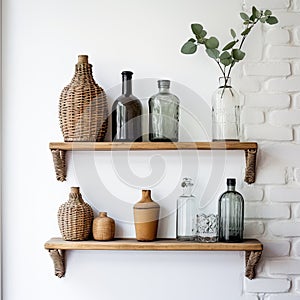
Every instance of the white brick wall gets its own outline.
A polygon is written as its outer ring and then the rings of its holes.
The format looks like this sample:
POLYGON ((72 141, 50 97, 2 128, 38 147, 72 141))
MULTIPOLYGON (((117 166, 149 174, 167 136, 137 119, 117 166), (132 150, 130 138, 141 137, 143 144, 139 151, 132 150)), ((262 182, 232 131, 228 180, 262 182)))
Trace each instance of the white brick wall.
POLYGON ((260 144, 257 160, 257 167, 256 182, 250 186, 244 185, 239 191, 244 194, 245 202, 245 237, 254 237, 260 239, 264 245, 263 260, 258 269, 258 277, 252 281, 244 280, 244 296, 250 294, 262 300, 291 300, 300 299, 300 0, 242 0, 241 4, 247 13, 253 5, 263 9, 268 8, 279 18, 279 24, 275 26, 261 26, 257 42, 253 36, 249 40, 250 47, 245 49, 247 53, 254 48, 255 54, 251 57, 248 53, 240 71, 241 80, 237 81, 235 85, 242 94, 244 100, 241 118, 244 139, 256 141, 260 144))
POLYGON ((262 240, 264 248, 263 252, 263 256, 266 257, 281 257, 288 256, 290 253, 290 242, 287 240, 262 240))
POLYGON ((273 45, 287 44, 290 40, 290 34, 288 30, 276 27, 276 28, 268 30, 266 34, 265 39, 266 43, 273 45))
POLYGON ((282 186, 280 187, 272 187, 270 190, 268 197, 271 201, 278 202, 300 202, 300 187, 292 187, 282 186))
POLYGON ((267 62, 265 63, 246 63, 244 66, 244 71, 246 75, 251 76, 251 75, 258 76, 287 76, 291 74, 291 68, 289 63, 287 62, 267 62))
POLYGON ((290 221, 277 221, 270 224, 269 227, 270 232, 275 236, 286 237, 297 237, 299 236, 300 226, 300 222, 290 221))
POLYGON ((290 217, 290 209, 289 205, 283 204, 262 205, 261 204, 255 205, 257 204, 246 204, 245 209, 245 218, 254 219, 252 218, 265 219, 286 219, 290 217))
POLYGON ((245 279, 245 288, 246 292, 256 293, 267 292, 278 293, 287 292, 290 288, 291 284, 290 280, 286 279, 287 278, 281 279, 277 279, 259 278, 255 279, 257 280, 253 280, 245 279))
POLYGON ((300 259, 289 259, 288 261, 284 260, 272 260, 265 262, 265 267, 268 272, 275 275, 282 274, 299 275, 300 263, 300 259))
POLYGON ((246 95, 245 100, 245 106, 254 107, 258 107, 275 108, 279 109, 280 108, 288 108, 290 105, 290 97, 289 95, 285 93, 279 94, 268 94, 264 93, 262 94, 252 93, 254 94, 250 93, 246 95))

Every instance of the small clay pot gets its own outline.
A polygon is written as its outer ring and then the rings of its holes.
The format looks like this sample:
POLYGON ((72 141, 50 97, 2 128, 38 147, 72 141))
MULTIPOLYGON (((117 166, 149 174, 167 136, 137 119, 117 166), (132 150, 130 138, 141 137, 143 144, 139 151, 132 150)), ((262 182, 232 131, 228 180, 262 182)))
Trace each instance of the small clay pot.
POLYGON ((137 241, 152 241, 156 239, 158 224, 160 207, 158 203, 154 202, 151 198, 151 190, 142 190, 142 199, 134 205, 134 217, 136 236, 137 241))
POLYGON ((92 230, 93 232, 93 236, 95 240, 104 241, 112 240, 114 238, 115 232, 115 222, 112 218, 108 217, 106 212, 100 212, 98 217, 96 217, 93 221, 93 226, 92 230))

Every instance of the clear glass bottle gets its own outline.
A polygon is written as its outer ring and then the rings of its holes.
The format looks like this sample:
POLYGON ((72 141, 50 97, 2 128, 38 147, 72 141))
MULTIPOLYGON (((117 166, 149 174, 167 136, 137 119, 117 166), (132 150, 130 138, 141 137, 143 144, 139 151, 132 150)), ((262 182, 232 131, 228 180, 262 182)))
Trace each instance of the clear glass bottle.
POLYGON ((213 141, 240 141, 240 111, 239 94, 232 88, 231 83, 231 78, 227 78, 227 81, 225 85, 226 78, 220 76, 219 80, 220 86, 213 95, 212 100, 212 137, 213 141))
POLYGON ((189 178, 184 178, 181 185, 183 188, 183 194, 178 198, 177 203, 176 227, 176 238, 179 240, 190 241, 195 239, 195 223, 196 209, 197 205, 196 202, 196 198, 192 194, 193 181, 189 178))
POLYGON ((132 77, 133 73, 130 71, 122 71, 122 95, 115 100, 112 107, 112 140, 115 142, 142 142, 142 105, 139 99, 135 97, 132 93, 132 77))
POLYGON ((170 80, 158 80, 159 93, 154 95, 150 98, 148 103, 149 107, 149 140, 155 142, 169 142, 167 141, 178 142, 178 133, 179 111, 179 104, 180 102, 177 96, 171 94, 169 90, 170 86, 170 80))
POLYGON ((219 242, 240 242, 243 240, 244 218, 244 201, 242 195, 235 190, 236 179, 232 178, 227 178, 227 191, 222 194, 219 200, 218 208, 219 220, 219 242))

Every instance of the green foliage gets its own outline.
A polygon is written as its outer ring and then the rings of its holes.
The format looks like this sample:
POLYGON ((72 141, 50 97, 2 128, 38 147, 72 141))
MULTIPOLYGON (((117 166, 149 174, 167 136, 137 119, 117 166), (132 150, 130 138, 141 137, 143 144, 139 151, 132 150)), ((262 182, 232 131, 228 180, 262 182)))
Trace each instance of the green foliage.
POLYGON ((268 9, 264 11, 260 10, 253 6, 250 15, 244 12, 239 13, 245 27, 241 33, 240 32, 241 39, 239 40, 236 33, 233 29, 230 29, 230 34, 232 38, 222 49, 221 53, 219 49, 219 40, 213 36, 207 38, 207 33, 201 24, 196 23, 191 25, 191 29, 195 37, 190 39, 182 46, 181 51, 184 54, 194 54, 197 50, 198 46, 203 45, 208 56, 215 60, 221 70, 223 77, 228 78, 233 66, 238 62, 244 59, 246 53, 241 50, 245 40, 255 25, 259 22, 273 25, 278 23, 278 19, 272 15, 272 12, 268 9))

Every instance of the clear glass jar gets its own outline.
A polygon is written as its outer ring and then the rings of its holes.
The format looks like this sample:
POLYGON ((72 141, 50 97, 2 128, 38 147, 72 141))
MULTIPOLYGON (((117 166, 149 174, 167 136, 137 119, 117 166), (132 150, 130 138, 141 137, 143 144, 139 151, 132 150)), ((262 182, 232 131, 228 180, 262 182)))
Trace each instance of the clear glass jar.
POLYGON ((219 80, 220 86, 213 95, 212 100, 212 141, 240 141, 240 111, 239 94, 232 88, 231 83, 231 78, 227 78, 227 83, 225 77, 220 77, 219 80))
POLYGON ((158 80, 159 93, 154 95, 150 98, 148 103, 149 107, 149 140, 155 142, 169 142, 167 141, 178 142, 178 133, 179 111, 179 104, 180 102, 176 95, 171 94, 169 90, 170 86, 170 80, 158 80))
POLYGON ((133 73, 130 71, 122 71, 122 95, 117 98, 113 104, 112 109, 112 140, 115 142, 142 142, 142 105, 139 99, 135 97, 132 93, 132 77, 133 73))
POLYGON ((240 242, 243 240, 244 218, 244 200, 241 194, 235 190, 236 179, 232 178, 227 178, 227 191, 222 194, 219 200, 218 208, 219 220, 219 242, 240 242))
POLYGON ((194 240, 196 235, 195 230, 195 220, 197 203, 196 202, 196 198, 191 194, 193 185, 192 179, 188 178, 184 178, 181 185, 183 188, 183 194, 178 198, 177 203, 176 227, 176 237, 178 240, 189 241, 194 240))

